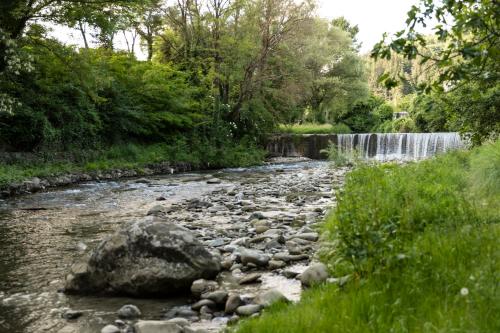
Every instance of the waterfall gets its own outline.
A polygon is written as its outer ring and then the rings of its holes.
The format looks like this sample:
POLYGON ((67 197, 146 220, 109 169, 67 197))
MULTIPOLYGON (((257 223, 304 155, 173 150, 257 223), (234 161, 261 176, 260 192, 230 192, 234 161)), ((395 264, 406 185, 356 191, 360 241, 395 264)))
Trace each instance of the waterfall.
POLYGON ((422 159, 451 150, 462 148, 465 146, 458 133, 379 133, 357 134, 338 134, 337 145, 340 153, 351 153, 355 150, 359 152, 360 157, 382 161, 395 160, 417 160, 422 159))

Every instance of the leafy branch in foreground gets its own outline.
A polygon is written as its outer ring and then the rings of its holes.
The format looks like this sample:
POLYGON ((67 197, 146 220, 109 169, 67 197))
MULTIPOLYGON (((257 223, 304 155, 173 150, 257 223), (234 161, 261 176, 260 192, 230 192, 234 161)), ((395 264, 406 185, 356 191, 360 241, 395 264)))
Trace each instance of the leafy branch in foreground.
MULTIPOLYGON (((439 70, 439 74, 433 81, 422 84, 421 89, 428 92, 432 89, 443 90, 445 86, 450 88, 469 81, 479 81, 485 84, 493 84, 497 82, 499 73, 500 37, 499 29, 500 25, 500 3, 496 0, 448 0, 440 2, 429 0, 421 0, 420 6, 413 6, 407 15, 406 28, 398 32, 391 41, 387 41, 387 35, 378 43, 374 47, 371 54, 374 58, 390 59, 392 53, 400 54, 409 59, 420 59, 421 64, 428 63, 439 70), (438 22, 433 29, 435 35, 442 46, 438 47, 430 47, 424 35, 416 30, 421 26, 425 28, 430 20, 438 22)), ((394 87, 398 81, 387 73, 380 76, 380 80, 388 88, 394 87)))

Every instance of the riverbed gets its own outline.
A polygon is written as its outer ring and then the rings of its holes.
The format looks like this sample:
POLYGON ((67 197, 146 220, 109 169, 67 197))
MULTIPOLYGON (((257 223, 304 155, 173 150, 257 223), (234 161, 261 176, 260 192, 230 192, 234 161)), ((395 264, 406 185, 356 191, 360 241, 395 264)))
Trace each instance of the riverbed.
MULTIPOLYGON (((163 210, 164 218, 192 230, 207 247, 224 255, 223 246, 249 240, 253 247, 271 254, 289 252, 288 247, 267 248, 265 243, 252 242, 259 236, 250 222, 255 214, 269 222, 269 228, 280 229, 287 239, 297 233, 315 232, 315 226, 334 204, 333 190, 342 184, 346 169, 333 169, 327 162, 308 161, 304 162, 283 163, 242 169, 229 169, 207 172, 198 172, 115 181, 89 182, 65 188, 0 201, 0 332, 20 333, 43 332, 57 332, 61 329, 70 327, 76 332, 100 332, 100 328, 117 320, 116 311, 125 304, 134 304, 142 310, 142 319, 165 319, 173 309, 193 304, 190 296, 165 299, 134 299, 119 297, 100 297, 67 295, 61 292, 65 275, 74 261, 96 246, 102 239, 128 223, 144 217, 152 208, 163 210), (83 315, 76 320, 63 319, 61 315, 70 309, 81 311, 83 315)), ((260 291, 273 288, 279 290, 292 301, 300 299, 301 283, 285 274, 286 269, 299 272, 313 259, 316 244, 303 248, 309 259, 289 263, 283 268, 262 271, 255 269, 262 274, 260 283, 241 286, 233 281, 247 272, 238 268, 228 269, 218 278, 224 289, 251 296, 260 291)), ((212 318, 203 318, 191 324, 196 327, 218 332, 229 319, 220 315, 212 318)))

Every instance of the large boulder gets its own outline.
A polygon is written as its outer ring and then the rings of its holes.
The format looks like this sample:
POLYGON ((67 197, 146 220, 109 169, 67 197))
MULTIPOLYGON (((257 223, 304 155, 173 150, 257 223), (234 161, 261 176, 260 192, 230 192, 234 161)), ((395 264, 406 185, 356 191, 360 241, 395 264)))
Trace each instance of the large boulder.
POLYGON ((150 216, 137 222, 107 238, 85 259, 74 264, 66 278, 65 291, 71 293, 93 293, 122 294, 134 296, 165 296, 179 293, 189 289, 193 281, 200 279, 210 279, 215 277, 220 270, 220 262, 198 242, 189 230, 164 221, 157 217, 150 216))

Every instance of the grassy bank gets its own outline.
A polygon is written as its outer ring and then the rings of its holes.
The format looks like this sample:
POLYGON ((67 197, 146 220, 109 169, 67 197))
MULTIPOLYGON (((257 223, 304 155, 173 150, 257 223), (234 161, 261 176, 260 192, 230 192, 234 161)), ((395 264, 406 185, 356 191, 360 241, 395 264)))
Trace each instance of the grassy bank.
POLYGON ((171 144, 138 145, 132 144, 115 146, 105 149, 93 151, 76 151, 62 158, 50 153, 38 154, 35 158, 27 160, 20 158, 9 162, 0 164, 0 188, 14 182, 21 181, 33 177, 44 177, 77 172, 104 171, 114 169, 129 169, 140 170, 151 164, 166 162, 176 163, 183 162, 189 163, 195 168, 216 168, 257 165, 263 161, 265 154, 263 150, 252 145, 242 144, 233 144, 219 148, 214 147, 208 144, 189 145, 183 141, 178 141, 171 144))
POLYGON ((333 124, 325 124, 307 123, 302 124, 284 125, 279 126, 279 133, 296 134, 345 134, 352 133, 350 129, 347 125, 341 124, 331 125, 333 124))
POLYGON ((259 318, 243 322, 237 332, 496 332, 500 331, 500 246, 498 240, 500 236, 500 141, 468 152, 456 152, 434 159, 404 166, 386 165, 360 167, 349 175, 346 185, 339 197, 338 206, 324 224, 322 260, 327 263, 334 277, 350 276, 349 281, 341 287, 334 284, 319 286, 304 293, 303 298, 298 304, 289 306, 278 304, 259 318))

